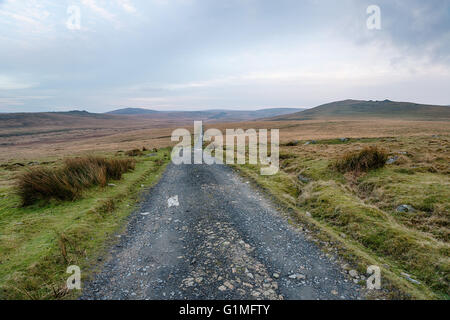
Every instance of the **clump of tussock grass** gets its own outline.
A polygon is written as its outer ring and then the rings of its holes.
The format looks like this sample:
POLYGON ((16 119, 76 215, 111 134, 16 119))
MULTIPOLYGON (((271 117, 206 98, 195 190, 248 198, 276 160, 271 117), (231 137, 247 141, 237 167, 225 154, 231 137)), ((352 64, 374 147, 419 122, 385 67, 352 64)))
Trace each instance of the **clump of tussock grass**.
POLYGON ((343 173, 348 172, 366 172, 370 170, 384 167, 388 158, 388 154, 385 150, 380 148, 376 146, 370 146, 358 151, 348 152, 340 159, 334 163, 334 167, 339 171, 343 173))
POLYGON ((22 201, 22 206, 29 206, 41 200, 48 200, 52 199, 63 200, 74 200, 78 198, 85 189, 95 186, 105 186, 109 180, 120 180, 123 173, 134 170, 135 166, 135 161, 131 159, 109 159, 98 157, 83 157, 83 158, 66 159, 62 168, 52 169, 40 167, 30 169, 21 175, 18 180, 17 189, 19 195, 22 201))
POLYGON ((134 150, 130 150, 125 153, 128 156, 134 157, 138 156, 142 156, 143 154, 143 152, 141 150, 137 149, 132 149, 134 150))

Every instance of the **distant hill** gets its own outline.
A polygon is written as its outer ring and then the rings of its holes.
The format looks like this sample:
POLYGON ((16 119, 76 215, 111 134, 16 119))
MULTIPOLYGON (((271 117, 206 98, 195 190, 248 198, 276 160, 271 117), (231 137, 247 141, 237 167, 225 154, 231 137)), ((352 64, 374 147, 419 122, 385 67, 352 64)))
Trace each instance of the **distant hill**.
POLYGON ((139 128, 157 127, 161 128, 176 124, 185 123, 191 123, 195 120, 201 120, 207 122, 228 122, 247 121, 296 112, 303 109, 293 108, 278 108, 253 111, 213 110, 199 111, 184 111, 164 112, 152 110, 136 108, 127 108, 101 114, 84 111, 54 112, 28 113, 0 113, 0 138, 5 137, 22 134, 32 134, 36 132, 51 131, 72 130, 86 128, 90 128, 94 130, 102 128, 116 129, 121 128, 139 128))
POLYGON ((76 125, 85 126, 94 125, 100 122, 98 120, 111 120, 116 119, 112 116, 102 114, 90 113, 86 111, 70 111, 68 112, 53 112, 31 113, 4 113, 0 114, 0 129, 15 128, 43 127, 48 126, 72 126, 76 125))
POLYGON ((307 120, 323 118, 335 119, 342 118, 353 118, 357 119, 370 118, 385 118, 415 120, 450 120, 450 107, 446 106, 430 105, 421 104, 406 102, 397 102, 388 100, 380 101, 345 100, 343 101, 333 102, 292 114, 273 117, 265 120, 283 121, 281 120, 307 120))
POLYGON ((258 118, 262 118, 274 116, 279 115, 285 115, 303 111, 307 109, 303 108, 272 108, 270 109, 263 109, 255 111, 255 116, 258 118))
POLYGON ((141 108, 124 108, 105 113, 110 115, 133 116, 137 116, 154 119, 175 119, 196 120, 200 120, 213 122, 232 121, 246 121, 289 114, 305 110, 301 108, 275 108, 256 110, 228 110, 224 109, 218 110, 190 111, 158 111, 141 108))
POLYGON ((105 114, 120 115, 134 115, 151 114, 158 113, 158 111, 148 109, 140 108, 123 108, 125 109, 120 109, 108 112, 105 114))

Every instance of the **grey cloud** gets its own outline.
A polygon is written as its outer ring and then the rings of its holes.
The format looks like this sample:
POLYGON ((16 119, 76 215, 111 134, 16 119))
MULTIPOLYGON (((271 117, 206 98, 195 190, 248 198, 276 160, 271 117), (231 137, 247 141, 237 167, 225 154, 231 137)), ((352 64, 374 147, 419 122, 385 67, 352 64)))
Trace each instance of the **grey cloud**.
MULTIPOLYGON (((45 29, 32 32, 22 22, 0 19, 0 76, 24 79, 39 86, 17 91, 0 90, 0 111, 10 107, 7 102, 15 96, 48 97, 47 99, 23 100, 18 110, 46 110, 63 106, 80 106, 93 111, 99 111, 114 107, 114 103, 127 104, 139 103, 134 98, 150 97, 167 99, 173 108, 222 107, 242 106, 254 108, 264 105, 309 106, 340 95, 338 88, 329 98, 322 96, 325 91, 306 81, 286 84, 280 81, 246 81, 233 86, 232 81, 213 87, 182 87, 187 83, 206 82, 216 79, 231 78, 253 73, 276 73, 316 64, 320 66, 320 58, 329 43, 340 41, 343 45, 332 50, 347 52, 346 42, 355 43, 363 55, 369 51, 371 43, 399 49, 399 55, 391 57, 392 64, 400 64, 408 57, 428 59, 430 64, 450 66, 449 49, 450 3, 439 0, 425 2, 416 0, 401 1, 375 0, 382 10, 382 31, 370 32, 365 28, 366 8, 372 1, 345 0, 341 1, 304 1, 290 0, 272 1, 240 0, 218 1, 195 0, 187 1, 129 1, 135 10, 125 10, 115 1, 96 0, 95 4, 107 10, 115 18, 106 19, 78 1, 44 1, 38 10, 47 10, 52 14, 43 21, 45 29), (78 4, 82 11, 82 31, 70 31, 65 26, 67 4, 78 4), (318 50, 305 57, 303 52, 312 46, 318 50)), ((378 94, 379 90, 365 90, 341 87, 341 94, 371 98, 370 93, 378 94)), ((403 84, 393 93, 400 98, 408 95, 403 84)), ((9 8, 7 2, 0 0, 0 12, 9 8)), ((438 102, 450 98, 441 94, 432 100, 438 102)), ((331 52, 325 54, 323 63, 330 63, 331 52)), ((350 57, 344 63, 355 63, 350 57)))

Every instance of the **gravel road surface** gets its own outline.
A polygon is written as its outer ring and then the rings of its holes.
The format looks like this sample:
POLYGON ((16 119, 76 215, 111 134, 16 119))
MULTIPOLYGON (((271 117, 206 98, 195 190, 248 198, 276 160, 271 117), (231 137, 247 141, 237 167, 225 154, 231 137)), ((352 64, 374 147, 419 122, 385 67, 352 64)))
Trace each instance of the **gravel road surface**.
POLYGON ((229 167, 220 165, 176 165, 170 164, 158 184, 146 194, 139 210, 132 214, 126 232, 120 236, 120 241, 113 247, 100 272, 84 285, 82 299, 196 299, 363 299, 362 289, 341 269, 339 264, 328 257, 299 230, 291 226, 274 205, 229 167))

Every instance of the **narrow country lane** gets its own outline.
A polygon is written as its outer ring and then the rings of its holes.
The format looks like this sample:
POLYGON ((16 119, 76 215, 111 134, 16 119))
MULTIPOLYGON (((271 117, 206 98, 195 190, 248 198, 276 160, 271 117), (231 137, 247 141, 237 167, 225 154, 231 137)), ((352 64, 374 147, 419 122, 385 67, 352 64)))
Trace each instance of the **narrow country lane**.
POLYGON ((302 232, 290 226, 273 205, 229 167, 218 165, 176 165, 170 164, 160 181, 145 197, 140 209, 132 215, 126 232, 122 235, 118 244, 112 248, 110 257, 96 276, 84 286, 82 299, 308 299, 354 299, 363 298, 361 286, 353 283, 336 262, 332 262, 314 243, 308 240, 302 232))

